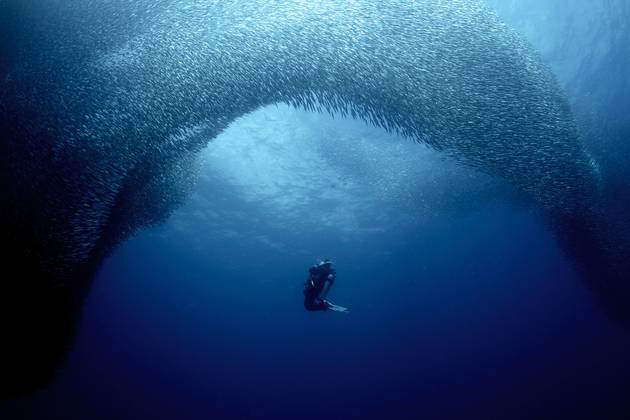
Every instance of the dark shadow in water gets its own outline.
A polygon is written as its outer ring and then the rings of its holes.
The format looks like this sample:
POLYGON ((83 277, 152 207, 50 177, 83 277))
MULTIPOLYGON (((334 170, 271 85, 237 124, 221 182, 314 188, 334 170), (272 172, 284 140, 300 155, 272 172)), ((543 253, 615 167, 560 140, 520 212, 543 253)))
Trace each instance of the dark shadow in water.
POLYGON ((558 239, 588 288, 596 295, 603 310, 610 320, 626 330, 630 330, 630 283, 629 279, 630 271, 630 255, 627 251, 627 240, 623 232, 623 223, 617 223, 613 220, 607 220, 599 216, 586 220, 582 218, 563 215, 551 217, 552 227, 558 239), (614 225, 618 225, 618 230, 613 229, 614 225))

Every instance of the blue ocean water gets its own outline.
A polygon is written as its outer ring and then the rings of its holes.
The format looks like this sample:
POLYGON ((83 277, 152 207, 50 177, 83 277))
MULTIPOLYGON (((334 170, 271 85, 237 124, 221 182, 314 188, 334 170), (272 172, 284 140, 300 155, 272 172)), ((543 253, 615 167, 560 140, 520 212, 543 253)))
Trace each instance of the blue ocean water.
POLYGON ((630 337, 606 318, 559 247, 542 216, 529 203, 510 192, 509 188, 422 149, 420 168, 405 167, 406 160, 420 146, 359 123, 274 107, 245 118, 210 145, 204 155, 209 172, 188 201, 162 226, 144 231, 116 250, 102 265, 85 305, 77 343, 61 373, 49 388, 12 406, 16 418, 464 418, 535 418, 570 415, 575 418, 594 418, 625 409, 628 388, 630 337), (350 314, 305 312, 302 306, 302 285, 309 267, 319 257, 334 257, 339 276, 329 298, 350 308, 350 314), (353 162, 343 150, 339 162, 337 138, 354 133, 361 138, 365 155, 353 162), (430 202, 407 198, 401 180, 427 172, 434 174, 413 184, 430 202), (262 144, 247 134, 258 124, 266 126, 270 141, 262 144), (332 178, 331 172, 352 169, 359 175, 332 178), (402 147, 397 156, 378 154, 388 147, 402 147), (369 182, 388 177, 387 189, 369 182), (234 159, 252 149, 248 162, 234 159), (256 173, 241 173, 243 164, 256 173), (367 162, 373 166, 367 169, 355 166, 367 162), (258 160, 273 151, 273 159, 258 160))
MULTIPOLYGON (((630 418, 630 333, 609 319, 555 235, 545 213, 508 183, 472 169, 422 145, 357 120, 273 105, 238 118, 199 155, 201 178, 183 203, 163 224, 140 231, 111 252, 99 268, 82 310, 78 334, 64 366, 50 385, 36 394, 3 403, 7 418, 16 419, 209 419, 461 419, 466 418, 535 419, 548 418, 619 419, 630 418), (326 257, 333 259, 339 276, 329 296, 334 303, 349 307, 350 314, 304 311, 302 287, 309 266, 326 257)), ((567 10, 557 2, 491 2, 501 16, 537 48, 570 97, 579 125, 591 127, 585 140, 594 144, 594 153, 618 173, 625 171, 629 117, 608 112, 626 107, 628 98, 611 93, 628 87, 628 75, 612 69, 589 90, 583 86, 604 63, 628 70, 628 60, 607 44, 597 46, 590 62, 577 47, 567 52, 568 38, 587 46, 603 25, 595 19, 614 14, 605 2, 574 2, 567 10)))

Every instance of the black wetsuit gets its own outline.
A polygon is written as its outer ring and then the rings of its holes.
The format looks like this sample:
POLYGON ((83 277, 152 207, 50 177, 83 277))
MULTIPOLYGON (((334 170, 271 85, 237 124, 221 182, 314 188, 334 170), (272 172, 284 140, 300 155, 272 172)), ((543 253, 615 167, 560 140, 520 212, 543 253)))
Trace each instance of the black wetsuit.
POLYGON ((335 275, 335 270, 329 267, 317 265, 309 268, 309 277, 306 282, 304 288, 304 306, 309 311, 327 310, 330 305, 325 300, 320 298, 322 292, 327 281, 332 285, 334 283, 335 275))

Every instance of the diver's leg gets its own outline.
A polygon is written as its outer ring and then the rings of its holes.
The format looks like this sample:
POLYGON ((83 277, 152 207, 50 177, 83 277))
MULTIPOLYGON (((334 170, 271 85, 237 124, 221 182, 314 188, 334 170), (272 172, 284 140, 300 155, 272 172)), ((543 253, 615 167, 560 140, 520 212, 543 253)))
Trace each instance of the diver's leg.
POLYGON ((311 311, 320 311, 328 309, 331 306, 325 301, 324 301, 317 299, 310 299, 306 297, 304 302, 304 306, 306 310, 311 311))

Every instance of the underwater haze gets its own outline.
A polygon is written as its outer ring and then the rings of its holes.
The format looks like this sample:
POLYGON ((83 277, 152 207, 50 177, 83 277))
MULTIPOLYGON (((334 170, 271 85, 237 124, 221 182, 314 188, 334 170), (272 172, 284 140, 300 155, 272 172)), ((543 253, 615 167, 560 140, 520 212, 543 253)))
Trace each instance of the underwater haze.
POLYGON ((630 419, 630 45, 630 4, 625 0, 282 1, 109 0, 0 1, 0 99, 2 146, 2 221, 8 264, 26 272, 6 285, 2 298, 3 340, 0 416, 9 419, 630 419), (302 290, 310 266, 325 258, 333 259, 338 276, 327 298, 350 312, 306 312, 302 290))

